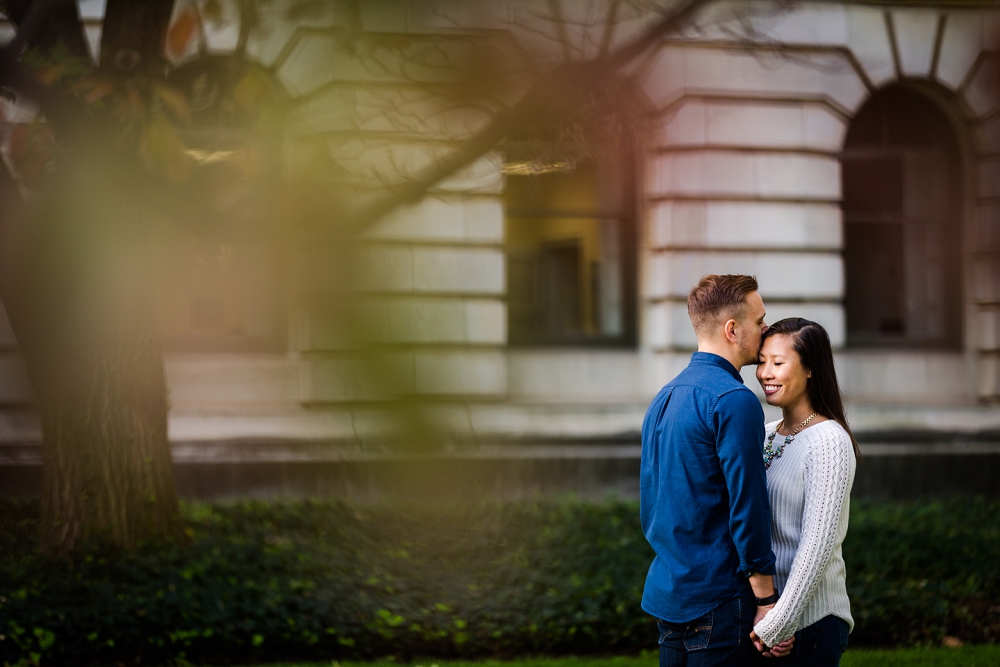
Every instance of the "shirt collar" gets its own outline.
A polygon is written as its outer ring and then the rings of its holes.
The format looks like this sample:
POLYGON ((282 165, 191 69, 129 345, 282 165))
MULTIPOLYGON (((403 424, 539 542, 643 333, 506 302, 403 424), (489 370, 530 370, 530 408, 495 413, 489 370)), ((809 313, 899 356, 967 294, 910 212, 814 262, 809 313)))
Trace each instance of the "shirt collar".
POLYGON ((696 351, 692 356, 691 361, 692 364, 703 364, 716 366, 725 370, 743 385, 743 380, 738 370, 729 361, 722 357, 713 353, 696 351))

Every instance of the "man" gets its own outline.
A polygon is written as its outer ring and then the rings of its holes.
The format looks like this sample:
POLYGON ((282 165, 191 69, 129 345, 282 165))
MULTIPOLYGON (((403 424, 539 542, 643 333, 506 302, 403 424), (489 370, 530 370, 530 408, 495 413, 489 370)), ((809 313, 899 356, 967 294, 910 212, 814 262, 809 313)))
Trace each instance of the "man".
MULTIPOLYGON (((753 627, 778 601, 773 582, 776 560, 771 548, 771 522, 762 452, 765 420, 759 400, 743 383, 738 368, 756 362, 766 314, 755 277, 740 275, 706 275, 689 294, 688 311, 698 339, 698 349, 687 368, 659 392, 648 409, 642 426, 641 519, 643 530, 656 555, 646 579, 641 608, 658 619, 661 667, 754 664, 759 653, 749 638, 753 627)), ((790 650, 790 643, 765 650, 768 657, 781 657, 790 650)))

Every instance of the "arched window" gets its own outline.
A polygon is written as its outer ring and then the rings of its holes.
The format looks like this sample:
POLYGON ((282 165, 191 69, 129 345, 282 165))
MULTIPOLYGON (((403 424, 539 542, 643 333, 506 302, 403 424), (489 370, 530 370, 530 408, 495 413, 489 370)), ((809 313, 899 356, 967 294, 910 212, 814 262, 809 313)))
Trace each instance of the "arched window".
POLYGON ((505 163, 508 260, 508 297, 509 335, 510 345, 562 345, 631 346, 635 344, 635 167, 629 140, 606 128, 569 131, 569 136, 522 136, 507 142, 505 163))
POLYGON ((846 138, 842 166, 845 243, 847 340, 849 346, 959 347, 961 338, 961 291, 959 266, 961 246, 961 165, 958 143, 947 116, 922 93, 903 87, 889 87, 873 95, 851 122, 846 138))

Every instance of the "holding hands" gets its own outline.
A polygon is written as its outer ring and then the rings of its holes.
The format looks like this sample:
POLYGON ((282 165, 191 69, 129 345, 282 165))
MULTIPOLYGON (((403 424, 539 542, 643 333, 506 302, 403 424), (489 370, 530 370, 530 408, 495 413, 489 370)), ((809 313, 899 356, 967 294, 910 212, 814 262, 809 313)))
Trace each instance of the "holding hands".
MULTIPOLYGON (((778 658, 787 656, 790 652, 794 641, 794 636, 772 647, 767 647, 757 635, 755 631, 751 631, 750 638, 757 650, 761 652, 764 657, 769 658, 778 658)), ((774 607, 774 603, 768 605, 758 606, 753 623, 755 627, 774 607)))

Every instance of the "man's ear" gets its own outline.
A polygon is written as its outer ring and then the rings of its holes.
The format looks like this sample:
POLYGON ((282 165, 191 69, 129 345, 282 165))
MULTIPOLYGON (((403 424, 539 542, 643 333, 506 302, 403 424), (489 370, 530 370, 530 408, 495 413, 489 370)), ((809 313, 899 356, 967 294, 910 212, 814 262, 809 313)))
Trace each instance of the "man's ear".
POLYGON ((738 342, 737 335, 736 337, 735 331, 737 324, 736 320, 730 319, 725 322, 724 328, 725 335, 728 341, 734 344, 738 342))

